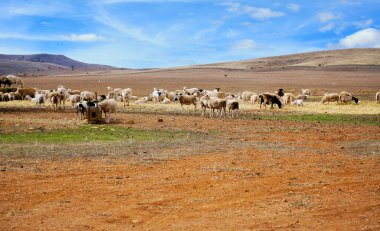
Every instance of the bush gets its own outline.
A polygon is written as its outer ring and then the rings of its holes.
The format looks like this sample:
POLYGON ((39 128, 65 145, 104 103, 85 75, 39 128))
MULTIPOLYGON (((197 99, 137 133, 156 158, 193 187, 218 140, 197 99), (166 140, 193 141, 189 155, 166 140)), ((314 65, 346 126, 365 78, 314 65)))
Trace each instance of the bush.
POLYGON ((11 92, 16 92, 17 90, 17 88, 7 87, 5 88, 0 88, 0 92, 6 93, 11 92))

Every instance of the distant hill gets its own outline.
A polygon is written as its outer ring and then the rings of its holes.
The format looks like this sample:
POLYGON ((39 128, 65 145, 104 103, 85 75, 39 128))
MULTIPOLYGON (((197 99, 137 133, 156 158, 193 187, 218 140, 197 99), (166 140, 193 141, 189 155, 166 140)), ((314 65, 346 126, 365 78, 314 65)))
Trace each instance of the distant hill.
POLYGON ((41 54, 25 55, 8 55, 0 54, 0 74, 4 75, 7 74, 41 74, 59 70, 63 70, 82 69, 116 69, 115 67, 104 65, 94 64, 90 64, 74 60, 67 57, 63 55, 41 54))
POLYGON ((334 50, 304 53, 280 56, 245 60, 233 62, 218 63, 192 66, 187 68, 221 68, 245 70, 272 70, 295 69, 325 69, 338 70, 341 68, 347 69, 348 68, 358 68, 362 67, 380 69, 380 49, 374 48, 369 48, 367 49, 356 49, 334 50))

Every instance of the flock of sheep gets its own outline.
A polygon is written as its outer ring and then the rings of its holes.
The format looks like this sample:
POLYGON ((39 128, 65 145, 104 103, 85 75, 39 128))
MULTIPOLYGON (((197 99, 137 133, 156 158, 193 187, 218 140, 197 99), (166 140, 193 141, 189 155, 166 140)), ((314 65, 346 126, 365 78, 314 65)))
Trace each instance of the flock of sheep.
MULTIPOLYGON (((70 102, 72 107, 76 109, 78 118, 82 119, 87 109, 92 106, 99 107, 104 114, 106 122, 109 122, 112 113, 116 121, 117 102, 122 101, 124 106, 129 106, 129 101, 134 100, 136 104, 142 104, 150 101, 163 104, 175 103, 179 103, 182 111, 184 105, 193 105, 196 112, 199 103, 202 110, 202 116, 206 116, 206 110, 210 109, 210 117, 219 116, 226 116, 237 117, 239 114, 239 103, 244 102, 257 103, 261 106, 271 105, 272 109, 274 104, 281 108, 285 105, 292 105, 303 106, 303 102, 311 95, 310 89, 302 89, 300 95, 296 96, 281 89, 272 93, 268 92, 260 94, 254 92, 246 91, 237 94, 233 94, 220 91, 220 87, 212 90, 206 90, 198 88, 189 88, 185 87, 181 90, 171 91, 154 88, 152 93, 140 99, 136 96, 133 96, 131 88, 115 88, 107 87, 108 95, 99 95, 90 91, 83 91, 67 89, 60 84, 55 90, 42 90, 35 88, 23 88, 23 80, 19 77, 8 75, 10 76, 0 78, 0 84, 5 84, 9 86, 15 84, 18 86, 17 91, 6 93, 0 92, 0 101, 22 100, 27 99, 36 103, 36 105, 44 105, 46 101, 50 101, 55 112, 59 108, 65 108, 66 101, 70 102)), ((340 93, 329 93, 324 95, 321 101, 323 104, 332 102, 347 103, 353 101, 357 104, 360 100, 348 92, 344 91, 340 93)), ((376 101, 380 104, 380 92, 376 92, 376 101)))

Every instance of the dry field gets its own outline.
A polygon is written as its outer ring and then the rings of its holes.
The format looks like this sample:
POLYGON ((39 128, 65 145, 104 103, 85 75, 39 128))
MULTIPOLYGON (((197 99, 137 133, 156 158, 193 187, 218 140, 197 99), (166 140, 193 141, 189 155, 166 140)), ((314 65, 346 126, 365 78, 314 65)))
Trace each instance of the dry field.
POLYGON ((189 106, 181 113, 179 104, 161 105, 150 103, 142 105, 132 104, 124 109, 120 102, 116 121, 110 124, 90 125, 76 120, 74 111, 68 108, 54 113, 49 106, 37 108, 30 102, 0 102, 0 230, 205 230, 380 230, 380 105, 369 100, 380 87, 379 73, 373 72, 319 72, 305 71, 283 72, 255 72, 195 69, 191 71, 177 70, 137 73, 118 71, 60 76, 46 76, 25 78, 26 85, 43 89, 63 84, 68 88, 93 90, 104 93, 107 86, 118 87, 133 87, 135 95, 142 96, 149 94, 153 87, 180 89, 184 86, 210 88, 218 85, 227 91, 236 92, 244 90, 272 91, 280 87, 296 92, 306 86, 317 92, 350 90, 364 99, 359 105, 320 105, 316 96, 303 107, 288 106, 283 109, 260 110, 258 105, 243 104, 241 116, 237 118, 203 118, 189 106))

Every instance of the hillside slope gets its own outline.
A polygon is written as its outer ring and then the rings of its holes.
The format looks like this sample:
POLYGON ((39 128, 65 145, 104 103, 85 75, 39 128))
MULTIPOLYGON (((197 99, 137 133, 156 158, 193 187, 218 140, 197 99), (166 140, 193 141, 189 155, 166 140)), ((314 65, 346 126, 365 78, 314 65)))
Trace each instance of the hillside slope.
POLYGON ((335 50, 314 52, 280 56, 271 57, 254 59, 231 62, 219 63, 194 66, 198 68, 227 68, 231 69, 254 70, 280 69, 291 68, 291 69, 298 68, 331 68, 355 66, 373 66, 380 67, 380 49, 374 48, 370 48, 366 49, 357 49, 335 50))
POLYGON ((4 75, 7 74, 42 74, 48 72, 60 71, 64 70, 79 69, 115 69, 115 67, 104 65, 94 64, 90 64, 74 60, 67 57, 63 55, 41 54, 27 55, 8 55, 0 54, 0 74, 4 75))

